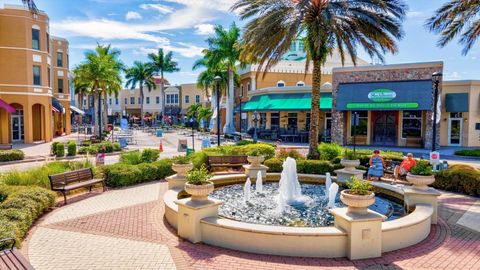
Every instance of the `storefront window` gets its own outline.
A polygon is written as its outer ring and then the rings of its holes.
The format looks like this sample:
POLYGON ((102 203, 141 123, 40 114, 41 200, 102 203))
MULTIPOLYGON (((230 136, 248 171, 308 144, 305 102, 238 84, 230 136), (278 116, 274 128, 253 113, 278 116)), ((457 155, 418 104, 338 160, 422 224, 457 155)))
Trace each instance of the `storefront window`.
POLYGON ((266 121, 267 123, 266 119, 267 121, 266 117, 266 113, 261 113, 259 114, 260 118, 259 127, 261 129, 266 129, 266 121))
POLYGON ((288 113, 288 130, 293 132, 297 131, 297 126, 298 128, 297 121, 297 113, 288 113))
POLYGON ((363 136, 367 136, 368 122, 368 112, 366 111, 352 111, 351 114, 351 136, 357 135, 363 136), (357 116, 357 122, 355 127, 355 122, 354 116, 356 112, 357 116))
POLYGON ((413 137, 421 137, 422 119, 422 111, 403 111, 402 132, 402 138, 413 137))
POLYGON ((306 121, 305 130, 308 131, 310 130, 311 119, 311 115, 310 113, 306 113, 306 121))
POLYGON ((270 114, 270 118, 271 128, 273 130, 278 130, 280 127, 280 117, 278 112, 274 113, 273 112, 270 114))

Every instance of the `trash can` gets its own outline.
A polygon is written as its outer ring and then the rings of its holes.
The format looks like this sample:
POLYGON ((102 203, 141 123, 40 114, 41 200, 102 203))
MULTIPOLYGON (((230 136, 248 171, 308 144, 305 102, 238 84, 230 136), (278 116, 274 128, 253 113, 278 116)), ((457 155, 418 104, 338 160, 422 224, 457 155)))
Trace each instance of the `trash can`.
POLYGON ((91 127, 87 127, 87 135, 91 135, 92 133, 92 128, 91 127))
POLYGON ((194 153, 194 150, 191 148, 187 148, 186 155, 187 156, 189 156, 194 153))
POLYGON ((203 140, 202 138, 202 143, 201 147, 202 149, 211 147, 211 143, 210 138, 204 138, 203 140))
POLYGON ((163 137, 163 130, 161 129, 156 129, 156 137, 163 137))

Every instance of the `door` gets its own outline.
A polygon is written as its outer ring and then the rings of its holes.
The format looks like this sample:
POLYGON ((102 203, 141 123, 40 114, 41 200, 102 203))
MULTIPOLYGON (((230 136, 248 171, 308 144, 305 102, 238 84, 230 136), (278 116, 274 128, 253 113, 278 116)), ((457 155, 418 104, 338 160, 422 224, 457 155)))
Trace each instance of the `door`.
POLYGON ((378 112, 373 112, 373 145, 394 146, 397 144, 396 137, 397 133, 396 122, 396 116, 397 112, 389 111, 382 111, 378 112))
POLYGON ((15 142, 23 141, 24 140, 23 127, 23 116, 19 115, 12 115, 11 117, 11 121, 12 141, 15 142))
POLYGON ((449 141, 449 146, 461 146, 462 144, 462 136, 463 120, 464 119, 457 116, 452 117, 454 118, 451 117, 449 121, 448 135, 449 141))

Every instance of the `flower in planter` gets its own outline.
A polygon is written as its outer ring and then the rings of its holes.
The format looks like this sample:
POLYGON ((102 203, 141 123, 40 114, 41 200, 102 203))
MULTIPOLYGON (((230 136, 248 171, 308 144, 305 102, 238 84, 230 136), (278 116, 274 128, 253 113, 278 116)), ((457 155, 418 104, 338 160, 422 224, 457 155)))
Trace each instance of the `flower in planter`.
POLYGON ((203 164, 200 169, 194 169, 190 171, 189 172, 186 177, 187 179, 187 183, 194 185, 201 185, 209 183, 209 181, 212 177, 212 176, 203 164))
POLYGON ((415 175, 430 176, 434 174, 433 169, 433 167, 426 162, 418 162, 416 166, 411 168, 410 173, 415 175))
POLYGON ((351 177, 350 181, 347 181, 346 184, 349 190, 349 192, 348 193, 356 195, 368 195, 372 193, 373 187, 370 182, 366 181, 363 181, 355 177, 351 177))
POLYGON ((172 158, 172 162, 175 164, 187 164, 191 163, 190 158, 191 157, 185 156, 176 156, 172 158))

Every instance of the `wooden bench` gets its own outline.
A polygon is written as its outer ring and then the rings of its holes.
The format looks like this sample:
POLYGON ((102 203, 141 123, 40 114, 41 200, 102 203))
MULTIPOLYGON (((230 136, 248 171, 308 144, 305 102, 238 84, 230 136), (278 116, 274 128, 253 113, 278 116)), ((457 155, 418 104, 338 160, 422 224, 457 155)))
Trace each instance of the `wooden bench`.
POLYGON ((229 168, 242 168, 243 165, 248 164, 247 156, 208 156, 208 160, 207 161, 209 170, 211 170, 214 168, 222 167, 229 168))
POLYGON ((13 146, 12 144, 0 144, 0 150, 10 150, 14 147, 13 146))
POLYGON ((33 267, 25 258, 15 247, 16 241, 12 238, 6 238, 0 240, 0 247, 6 247, 6 249, 0 251, 0 269, 16 269, 21 270, 26 269, 31 270, 29 269, 34 269, 33 267))
POLYGON ((81 188, 88 187, 91 193, 92 187, 93 186, 98 183, 102 183, 103 191, 105 191, 105 179, 93 179, 93 172, 91 168, 87 168, 53 175, 49 175, 49 178, 52 191, 57 191, 62 193, 64 197, 64 203, 67 204, 66 193, 69 191, 81 188))

